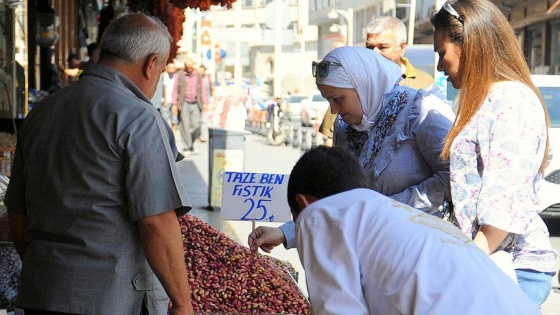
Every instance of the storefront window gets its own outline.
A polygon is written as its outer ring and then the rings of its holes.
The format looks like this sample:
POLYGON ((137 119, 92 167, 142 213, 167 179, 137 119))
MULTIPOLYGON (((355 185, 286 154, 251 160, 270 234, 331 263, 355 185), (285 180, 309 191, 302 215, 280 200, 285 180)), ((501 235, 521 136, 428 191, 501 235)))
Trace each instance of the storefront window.
POLYGON ((26 98, 26 89, 27 49, 26 26, 27 24, 25 12, 22 5, 16 6, 13 9, 3 5, 0 8, 0 20, 5 22, 0 24, 0 119, 4 119, 23 118, 27 111, 26 98))

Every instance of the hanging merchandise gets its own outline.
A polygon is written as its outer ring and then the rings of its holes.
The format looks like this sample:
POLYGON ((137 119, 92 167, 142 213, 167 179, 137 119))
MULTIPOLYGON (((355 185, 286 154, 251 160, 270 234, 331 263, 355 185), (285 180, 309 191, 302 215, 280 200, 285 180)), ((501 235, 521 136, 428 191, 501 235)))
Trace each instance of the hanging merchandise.
POLYGON ((50 47, 54 45, 58 41, 59 35, 58 29, 59 27, 58 17, 53 13, 37 13, 37 44, 42 47, 50 47))
POLYGON ((229 9, 231 9, 234 2, 237 2, 234 0, 169 0, 169 2, 175 6, 183 9, 188 7, 189 8, 198 8, 202 11, 210 10, 210 6, 215 5, 226 7, 229 9))
POLYGON ((7 0, 6 3, 7 6, 11 9, 13 9, 23 4, 23 1, 17 0, 7 0))

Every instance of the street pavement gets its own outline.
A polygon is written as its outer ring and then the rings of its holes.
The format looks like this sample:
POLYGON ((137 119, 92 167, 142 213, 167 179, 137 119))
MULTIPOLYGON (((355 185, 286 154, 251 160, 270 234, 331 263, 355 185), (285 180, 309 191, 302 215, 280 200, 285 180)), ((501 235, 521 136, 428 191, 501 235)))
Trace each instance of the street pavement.
MULTIPOLYGON (((251 222, 222 220, 218 209, 209 210, 209 187, 209 149, 208 142, 203 143, 197 142, 195 147, 200 153, 188 156, 183 161, 179 162, 179 171, 183 174, 183 178, 193 205, 193 209, 190 213, 220 230, 242 245, 247 246, 247 239, 254 226, 251 222)), ((301 144, 296 148, 290 145, 271 146, 264 136, 252 133, 245 136, 244 155, 244 172, 289 174, 293 166, 302 154, 301 144)), ((304 293, 307 294, 303 269, 295 249, 286 250, 282 245, 272 250, 271 256, 290 262, 298 273, 298 284, 304 293)), ((560 315, 560 291, 551 290, 549 297, 542 307, 542 315, 560 315)), ((551 240, 555 249, 560 253, 560 220, 546 222, 551 232, 551 240)), ((255 223, 256 226, 261 225, 276 226, 280 223, 255 223)), ((180 136, 176 133, 179 150, 183 148, 180 136)), ((559 288, 558 279, 556 275, 553 280, 553 287, 559 288)), ((556 260, 556 270, 560 269, 560 258, 556 260)), ((312 145, 309 139, 311 130, 308 132, 308 146, 312 145)), ((317 143, 322 143, 320 138, 317 143)))

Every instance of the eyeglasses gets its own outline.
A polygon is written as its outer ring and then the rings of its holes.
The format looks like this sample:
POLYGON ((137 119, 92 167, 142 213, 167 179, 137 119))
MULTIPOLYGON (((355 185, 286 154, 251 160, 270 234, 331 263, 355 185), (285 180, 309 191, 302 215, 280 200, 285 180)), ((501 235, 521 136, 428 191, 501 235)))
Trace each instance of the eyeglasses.
POLYGON ((312 64, 312 73, 313 77, 317 77, 317 73, 321 78, 324 78, 328 76, 330 66, 342 66, 340 63, 331 61, 323 61, 319 62, 313 61, 312 64))
POLYGON ((445 3, 442 7, 443 11, 444 10, 463 24, 464 22, 463 18, 459 15, 457 11, 453 8, 449 2, 445 2, 445 3))

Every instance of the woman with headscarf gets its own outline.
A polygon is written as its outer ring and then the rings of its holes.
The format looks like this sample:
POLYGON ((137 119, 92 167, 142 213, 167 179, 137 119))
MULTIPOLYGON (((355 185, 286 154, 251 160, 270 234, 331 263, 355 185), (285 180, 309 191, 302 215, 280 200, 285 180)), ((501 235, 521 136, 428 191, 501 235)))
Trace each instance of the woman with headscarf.
MULTIPOLYGON (((440 158, 445 138, 452 125, 454 114, 450 105, 444 100, 444 96, 435 85, 428 90, 418 90, 399 85, 402 73, 399 67, 376 52, 362 47, 343 46, 332 51, 320 62, 313 62, 313 74, 316 78, 317 87, 329 102, 333 114, 339 114, 335 123, 333 140, 334 146, 343 146, 352 152, 364 170, 368 179, 368 187, 394 199, 430 214, 440 215, 439 209, 442 203, 445 191, 449 183, 449 164, 440 158)), ((277 245, 284 243, 287 249, 295 247, 295 223, 289 222, 279 228, 269 227, 259 227, 249 235, 249 245, 253 251, 259 247, 267 252, 277 245)))

